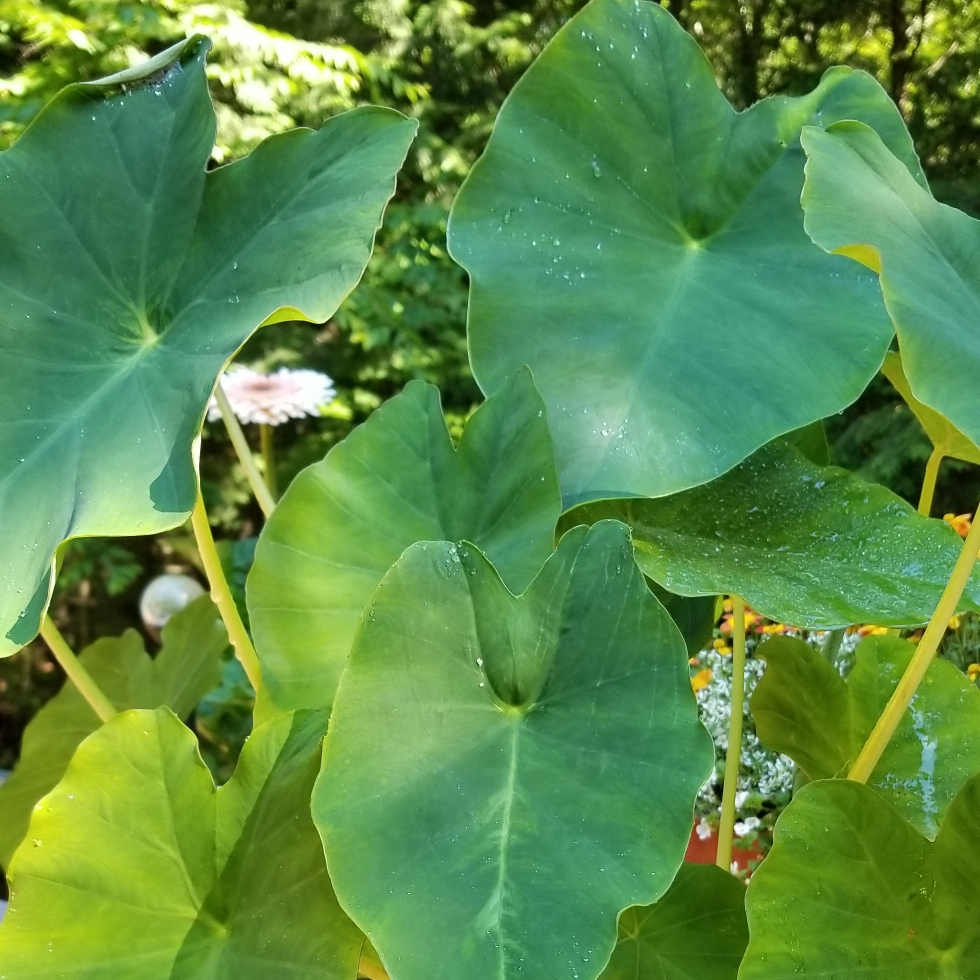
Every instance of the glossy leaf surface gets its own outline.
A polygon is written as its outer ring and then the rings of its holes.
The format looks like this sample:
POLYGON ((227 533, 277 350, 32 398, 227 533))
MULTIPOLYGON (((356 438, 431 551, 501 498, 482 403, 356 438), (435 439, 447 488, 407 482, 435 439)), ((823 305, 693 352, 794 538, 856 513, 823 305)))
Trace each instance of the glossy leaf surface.
MULTIPOLYGON (((843 774, 866 740, 913 655, 914 645, 896 637, 868 636, 857 646, 855 665, 844 682, 839 673, 812 645, 790 637, 773 637, 758 650, 767 663, 766 670, 752 695, 751 708, 759 738, 768 748, 789 755, 813 781, 843 774)), ((950 662, 936 658, 932 663, 868 783, 895 807, 901 815, 927 837, 934 838, 948 806, 968 779, 980 772, 980 690, 950 662)))
POLYGON ((628 909, 620 916, 618 944, 600 980, 681 980, 686 977, 701 980, 735 980, 748 940, 748 933, 745 909, 745 886, 734 876, 713 865, 701 865, 684 863, 666 894, 655 905, 628 909))
MULTIPOLYGON (((186 717, 207 692, 219 684, 222 670, 222 656, 228 645, 226 630, 209 596, 202 596, 171 618, 162 631, 162 648, 153 659, 146 653, 141 635, 129 629, 121 637, 100 639, 79 654, 83 665, 117 709, 168 707, 181 718, 186 717)), ((33 806, 59 782, 80 742, 100 727, 99 719, 71 682, 67 680, 59 693, 39 711, 24 731, 19 762, 7 780, 0 785, 0 865, 5 867, 26 832, 33 806)))
POLYGON ((0 558, 0 657, 11 653, 34 637, 49 596, 52 556, 62 540, 76 536, 150 534, 182 523, 194 503, 196 480, 191 450, 218 372, 258 325, 278 315, 322 321, 331 315, 359 278, 416 124, 390 110, 366 108, 330 119, 318 132, 298 130, 268 139, 246 159, 206 173, 216 125, 203 68, 207 41, 197 37, 135 69, 99 82, 69 86, 40 114, 16 144, 0 155, 0 486, 0 523, 6 536, 0 558))
POLYGON ((530 365, 548 408, 566 503, 607 496, 661 496, 709 481, 775 437, 840 410, 856 398, 879 368, 893 332, 871 273, 814 249, 805 232, 799 204, 804 158, 798 135, 807 123, 856 117, 874 125, 910 166, 917 166, 910 140, 895 106, 869 75, 833 68, 812 93, 799 99, 775 97, 737 114, 718 90, 712 68, 693 40, 661 5, 635 0, 594 0, 561 31, 515 87, 498 115, 493 135, 454 203, 448 235, 453 255, 470 273, 469 344, 474 373, 484 391, 493 393, 520 364, 530 365))
POLYGON ((252 733, 230 782, 217 791, 197 751, 196 739, 167 708, 154 711, 126 711, 81 744, 64 778, 33 815, 28 838, 18 850, 11 866, 11 905, 0 931, 0 974, 8 980, 24 978, 178 980, 264 980, 271 976, 323 980, 352 980, 363 938, 335 903, 318 838, 309 816, 308 799, 319 764, 319 741, 327 721, 322 713, 286 715, 252 733))
POLYGON ((747 896, 750 941, 738 980, 781 980, 838 977, 859 980, 970 980, 980 974, 980 854, 975 843, 980 833, 980 777, 965 786, 950 809, 935 843, 929 843, 872 789, 849 780, 826 780, 804 787, 776 824, 774 846, 751 880, 747 896))
MULTIPOLYGON (((673 592, 684 595, 732 593, 743 596, 752 607, 777 622, 822 629, 869 622, 887 626, 916 625, 928 621, 960 551, 962 539, 942 521, 926 519, 887 488, 865 482, 840 468, 815 466, 789 446, 778 441, 764 447, 732 471, 709 484, 663 499, 614 499, 576 508, 562 516, 561 528, 613 518, 631 525, 638 564, 644 573, 673 592)), ((973 573, 960 608, 980 610, 980 573, 973 573)))
POLYGON ((442 413, 438 390, 421 382, 413 382, 373 414, 368 421, 293 482, 261 534, 247 588, 249 610, 266 688, 282 709, 330 706, 363 609, 385 573, 409 545, 423 540, 470 540, 483 549, 515 592, 523 591, 551 552, 561 504, 544 406, 525 368, 473 414, 455 451, 442 413))
POLYGON ((811 126, 804 133, 807 181, 802 198, 809 236, 828 252, 842 252, 880 273, 881 289, 897 334, 904 368, 914 397, 946 418, 975 445, 980 443, 980 401, 975 380, 980 372, 980 334, 976 327, 980 314, 980 221, 936 201, 873 130, 857 122, 842 122, 825 130, 811 126))
POLYGON ((456 980, 460 977, 582 977, 598 974, 615 946, 617 914, 632 904, 649 904, 665 892, 680 865, 690 833, 693 798, 712 767, 712 745, 697 717, 683 641, 632 560, 628 529, 614 521, 569 532, 522 597, 512 596, 484 556, 471 545, 417 543, 391 568, 370 605, 339 688, 313 803, 314 819, 324 840, 330 874, 341 902, 376 947, 392 980, 456 980))
POLYGON ((944 456, 952 457, 980 465, 980 449, 961 432, 944 416, 921 402, 912 394, 912 390, 904 371, 901 355, 896 352, 889 352, 882 367, 882 372, 902 397, 924 429, 933 445, 942 452, 944 456))

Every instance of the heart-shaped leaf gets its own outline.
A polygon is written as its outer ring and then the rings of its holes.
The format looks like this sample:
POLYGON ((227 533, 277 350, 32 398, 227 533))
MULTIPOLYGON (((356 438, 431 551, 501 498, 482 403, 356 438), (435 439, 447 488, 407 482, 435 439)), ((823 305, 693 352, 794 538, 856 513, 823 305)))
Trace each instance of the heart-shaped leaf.
MULTIPOLYGON (((228 646, 227 633, 209 596, 201 596, 169 620, 162 632, 162 648, 153 659, 146 653, 142 637, 134 630, 128 630, 120 637, 99 639, 80 654, 82 664, 117 709, 150 708, 166 705, 180 717, 186 717, 208 691, 219 683, 222 670, 222 655, 228 646)), ((10 776, 0 787, 0 865, 7 866, 16 847, 25 835, 33 806, 59 782, 80 742, 101 726, 99 718, 70 681, 65 683, 60 692, 39 711, 24 731, 19 762, 10 776)))
POLYGON ((878 370, 893 333, 872 275, 838 257, 821 254, 807 238, 799 206, 804 158, 798 135, 806 123, 856 117, 872 124, 911 167, 917 166, 910 139, 894 104, 868 74, 833 68, 813 92, 802 98, 775 97, 737 114, 717 88, 712 68, 693 40, 662 5, 634 0, 594 0, 559 33, 506 99, 486 150, 455 200, 448 233, 452 254, 470 273, 469 344, 474 373, 484 391, 494 392, 520 364, 529 364, 548 407, 564 497, 571 503, 603 496, 660 496, 714 479, 773 437, 839 411, 855 399, 878 370))
MULTIPOLYGON (((914 626, 929 620, 961 549, 961 539, 945 522, 924 518, 890 490, 863 481, 841 468, 816 466, 787 444, 775 441, 714 482, 664 499, 613 499, 579 507, 563 515, 560 527, 618 518, 632 527, 637 562, 645 574, 671 591, 682 595, 737 594, 770 619, 797 626, 824 629, 869 622, 890 626, 914 626)), ((971 578, 960 607, 980 610, 980 574, 971 578)))
MULTIPOLYGON (((896 637, 866 636, 856 649, 856 662, 845 682, 838 672, 812 645, 790 637, 772 637, 758 651, 766 661, 766 669, 753 694, 751 708, 759 738, 769 749, 789 755, 813 781, 844 773, 867 739, 913 655, 914 645, 896 637)), ((934 839, 947 808, 967 780, 980 771, 980 690, 950 662, 937 659, 933 661, 868 782, 923 834, 934 839)))
POLYGON ((619 941, 600 980, 682 980, 689 977, 698 980, 735 980, 748 940, 748 932, 745 909, 745 887, 737 878, 716 866, 684 863, 666 894, 653 906, 628 908, 619 919, 619 941))
POLYGON ((749 883, 747 901, 750 940, 738 980, 772 980, 845 978, 855 980, 971 980, 980 974, 980 851, 975 844, 980 836, 980 780, 977 776, 964 787, 949 810, 935 843, 929 843, 873 790, 850 780, 828 780, 811 784, 799 792, 775 825, 774 846, 749 883))
POLYGON ((934 447, 944 455, 980 465, 980 449, 961 432, 944 416, 925 405, 914 396, 904 370, 901 355, 896 352, 889 352, 884 361, 882 372, 901 396, 922 426, 934 447))
POLYGON ((857 121, 839 122, 826 130, 811 126, 804 131, 803 142, 807 154, 806 181, 802 199, 807 233, 825 251, 845 254, 880 273, 881 290, 897 334, 905 373, 914 397, 949 420, 975 447, 980 441, 980 405, 976 382, 980 369, 980 334, 975 327, 980 317, 980 221, 936 201, 908 167, 874 131, 857 121))
POLYGON ((267 140, 245 160, 206 173, 216 125, 204 73, 205 39, 185 41, 136 69, 98 82, 69 86, 39 115, 14 147, 0 154, 0 481, 0 522, 5 534, 0 561, 0 656, 8 655, 35 636, 50 592, 52 556, 62 540, 75 536, 148 534, 181 524, 193 506, 196 480, 191 448, 219 371, 257 326, 278 316, 325 321, 357 282, 416 124, 390 109, 364 108, 329 120, 320 131, 298 130, 267 140))
POLYGON ((363 937, 339 908, 329 882, 318 837, 309 817, 309 796, 319 763, 319 743, 326 721, 324 713, 285 715, 252 733, 230 782, 217 791, 198 753, 196 739, 168 709, 125 711, 82 742, 61 782, 33 814, 28 838, 17 851, 11 865, 11 904, 0 931, 0 975, 7 980, 57 976, 63 980, 212 980, 287 977, 305 980, 353 980, 363 937))
POLYGON ((522 597, 512 596, 486 558, 472 545, 416 543, 394 564, 372 599, 336 696, 321 774, 314 792, 312 813, 325 845, 330 874, 342 904, 368 934, 393 980, 597 976, 615 946, 617 914, 626 906, 653 902, 665 892, 681 862, 690 832, 693 798, 712 767, 713 747, 697 716, 682 638, 634 564, 627 528, 613 521, 569 532, 522 597))
POLYGON ((554 531, 561 504, 544 406, 528 371, 524 368, 473 414, 455 451, 442 412, 437 388, 413 381, 329 453, 295 479, 262 532, 247 586, 249 612, 267 689, 274 702, 283 709, 330 706, 363 609, 387 570, 409 545, 424 540, 471 540, 486 552, 513 591, 523 591, 553 549, 554 531))

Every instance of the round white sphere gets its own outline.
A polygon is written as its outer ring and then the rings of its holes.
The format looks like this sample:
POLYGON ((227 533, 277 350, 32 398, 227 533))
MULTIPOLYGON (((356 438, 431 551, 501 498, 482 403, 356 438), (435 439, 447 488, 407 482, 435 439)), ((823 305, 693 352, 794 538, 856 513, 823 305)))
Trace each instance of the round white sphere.
POLYGON ((197 580, 187 575, 169 573, 158 576, 148 583, 140 598, 140 613, 145 626, 157 629, 162 628, 173 615, 183 609, 191 602, 205 592, 204 588, 197 580))

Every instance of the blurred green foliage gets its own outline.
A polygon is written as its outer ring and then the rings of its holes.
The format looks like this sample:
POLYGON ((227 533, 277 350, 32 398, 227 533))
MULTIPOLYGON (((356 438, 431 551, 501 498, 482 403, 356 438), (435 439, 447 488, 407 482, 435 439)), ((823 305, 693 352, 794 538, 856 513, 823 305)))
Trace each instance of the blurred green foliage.
MULTIPOLYGON (((281 487, 413 377, 438 384, 455 433, 480 396, 468 368, 465 345, 466 278, 445 251, 446 220, 452 197, 485 143, 498 108, 517 79, 582 0, 14 0, 0 0, 0 148, 10 144, 61 85, 118 71, 197 31, 213 41, 209 73, 219 124, 214 166, 235 159, 272 133, 297 125, 317 125, 330 116, 364 102, 387 103, 420 120, 420 129, 364 279, 330 322, 317 326, 288 322, 263 329, 246 346, 239 360, 262 367, 301 366, 324 371, 334 379, 339 394, 323 418, 298 420, 275 430, 281 487)), ((705 49, 728 96, 741 108, 768 94, 807 92, 830 64, 844 63, 873 73, 899 103, 939 197, 980 216, 980 4, 956 0, 661 0, 705 49)), ((164 570, 194 570, 195 559, 184 530, 156 538, 74 543, 67 548, 54 606, 59 623, 78 646, 138 622, 136 600, 145 581, 164 570)), ((851 410, 827 422, 834 460, 915 500, 929 448, 924 433, 887 383, 879 377, 851 410)), ((213 521, 227 539, 247 539, 257 533, 262 520, 220 423, 206 423, 202 459, 205 496, 213 521)), ((0 664, 0 767, 9 763, 22 724, 57 684, 58 676, 37 648, 0 664)), ((229 675, 225 695, 203 708, 201 721, 214 734, 209 760, 218 771, 228 767, 249 693, 229 675)), ((947 460, 941 473, 935 512, 968 510, 980 492, 977 469, 947 460)))

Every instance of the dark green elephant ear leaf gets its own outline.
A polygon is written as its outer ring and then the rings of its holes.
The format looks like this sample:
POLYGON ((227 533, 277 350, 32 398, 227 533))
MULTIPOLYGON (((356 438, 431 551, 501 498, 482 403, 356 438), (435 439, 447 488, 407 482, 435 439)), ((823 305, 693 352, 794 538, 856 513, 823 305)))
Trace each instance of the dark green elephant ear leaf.
MULTIPOLYGON (((223 655, 228 645, 226 630, 210 597, 202 596, 171 618, 162 631, 162 649, 151 659, 138 632, 129 629, 123 636, 98 640, 79 654, 83 665, 117 709, 169 707, 180 717, 187 717, 204 695, 220 682, 223 655)), ((99 718, 70 681, 65 683, 60 692, 37 713, 24 732, 19 761, 10 776, 0 787, 0 865, 7 867, 14 851, 25 835, 34 805, 58 784, 80 742, 101 726, 99 718)))
MULTIPOLYGON (((908 665, 915 648, 907 641, 895 637, 869 636, 857 646, 856 661, 845 682, 835 668, 812 645, 790 637, 772 637, 759 650, 768 665, 752 696, 751 708, 760 740, 770 749, 789 755, 813 781, 843 774, 859 753, 908 665)), ((980 690, 950 662, 938 658, 932 662, 907 711, 868 781, 904 818, 930 839, 935 837, 948 807, 966 782, 980 770, 980 690)))
POLYGON ((828 72, 815 90, 801 98, 775 97, 737 114, 718 90, 711 65, 671 14, 659 4, 629 0, 592 0, 556 37, 514 88, 501 109, 490 142, 455 200, 448 233, 452 253, 470 274, 469 343, 474 372, 484 392, 494 392, 521 363, 530 365, 548 408, 566 503, 611 496, 662 496, 709 481, 773 438, 839 411, 855 399, 878 370, 893 333, 872 273, 812 248, 799 206, 804 158, 798 137, 804 124, 854 117, 875 126, 895 153, 917 167, 910 139, 895 105, 868 75, 839 67, 828 72))
POLYGON ((0 461, 0 525, 5 530, 0 562, 0 656, 8 655, 35 636, 51 589, 52 556, 63 540, 76 536, 149 534, 180 524, 193 506, 196 482, 191 449, 219 370, 257 327, 285 307, 289 316, 321 321, 329 317, 356 283, 367 261, 376 229, 416 125, 392 110, 365 108, 330 119, 318 132, 298 130, 268 139, 244 160, 207 172, 216 126, 204 71, 207 40, 195 38, 177 45, 139 69, 95 83, 69 86, 47 106, 13 147, 0 154, 0 461))
POLYGON ((827 251, 848 255, 880 274, 881 289, 898 338, 905 373, 913 398, 947 419, 972 446, 967 455, 974 462, 980 438, 980 408, 976 380, 980 371, 980 334, 975 327, 980 317, 980 222, 954 208, 939 203, 876 132, 861 122, 846 121, 824 128, 807 127, 803 140, 807 155, 806 184, 802 198, 807 231, 814 242, 827 251))
POLYGON ((655 905, 628 909, 620 916, 618 944, 600 980, 669 980, 685 978, 700 980, 735 980, 748 940, 748 931, 745 909, 745 887, 737 878, 715 866, 684 863, 666 894, 655 905))
POLYGON ((424 540, 470 540, 484 550, 513 591, 522 592, 551 552, 561 505, 545 408, 527 370, 523 368, 473 414, 454 450, 435 387, 412 381, 325 457, 296 477, 262 532, 247 585, 248 605, 265 685, 274 702, 283 709, 329 706, 365 606, 384 574, 409 545, 424 540))
POLYGON ((10 870, 11 904, 0 931, 0 976, 13 980, 49 976, 72 980, 118 977, 184 980, 260 980, 279 976, 315 980, 352 980, 363 938, 336 903, 308 807, 326 721, 324 713, 285 715, 252 733, 230 782, 216 791, 198 752, 196 737, 167 709, 125 711, 81 743, 63 779, 33 814, 28 838, 16 853, 10 870))
MULTIPOLYGON (((956 533, 944 522, 925 518, 887 488, 868 483, 840 468, 817 466, 781 440, 776 440, 715 481, 666 498, 606 500, 575 508, 563 515, 560 527, 615 518, 631 526, 638 565, 651 579, 678 595, 738 594, 768 618, 795 626, 826 629, 869 622, 884 626, 913 626, 929 621, 963 544, 956 533)), ((980 572, 973 573, 961 603, 961 609, 980 610, 980 572)))
POLYGON ((627 528, 613 521, 569 532, 522 596, 515 597, 475 546, 433 542, 415 544, 393 565, 371 601, 337 694, 312 808, 338 898, 375 946, 393 980, 597 976, 615 946, 617 914, 628 906, 654 902, 669 888, 689 840, 694 797, 712 767, 712 743, 697 717, 683 640, 633 562, 627 528))
POLYGON ((850 780, 824 780, 802 788, 776 824, 773 847, 748 886, 747 905, 750 939, 738 980, 846 977, 850 980, 880 980, 884 977, 906 980, 968 980, 980 974, 980 852, 975 845, 980 831, 980 776, 966 784, 949 809, 935 844, 920 836, 876 791, 850 780))

